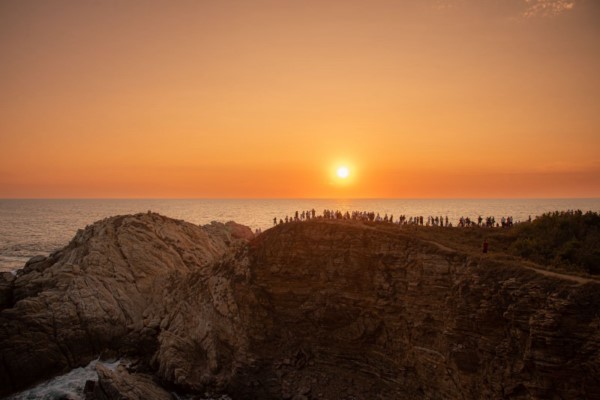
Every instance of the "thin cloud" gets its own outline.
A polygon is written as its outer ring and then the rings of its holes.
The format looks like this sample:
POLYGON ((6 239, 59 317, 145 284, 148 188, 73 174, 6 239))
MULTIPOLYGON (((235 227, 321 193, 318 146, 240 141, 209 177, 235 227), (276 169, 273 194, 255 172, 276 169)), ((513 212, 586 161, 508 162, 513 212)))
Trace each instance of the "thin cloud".
POLYGON ((431 5, 434 9, 443 10, 452 9, 460 5, 463 5, 464 1, 465 0, 434 0, 431 5))
POLYGON ((497 12, 510 14, 514 17, 526 18, 555 17, 570 11, 587 0, 429 0, 428 4, 432 9, 443 11, 457 9, 463 9, 496 10, 497 12))
POLYGON ((526 6, 523 16, 527 18, 538 17, 553 17, 572 10, 576 5, 576 0, 525 0, 526 6))

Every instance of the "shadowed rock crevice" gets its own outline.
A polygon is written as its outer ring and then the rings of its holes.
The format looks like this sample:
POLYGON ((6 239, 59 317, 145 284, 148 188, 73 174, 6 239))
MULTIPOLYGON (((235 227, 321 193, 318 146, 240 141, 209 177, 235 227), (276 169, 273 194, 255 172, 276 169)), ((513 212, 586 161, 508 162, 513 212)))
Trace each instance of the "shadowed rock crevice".
POLYGON ((138 367, 99 371, 99 380, 90 392, 90 398, 116 398, 122 392, 134 399, 152 393, 163 397, 165 388, 201 393, 227 393, 236 398, 434 398, 597 398, 600 391, 600 285, 596 283, 577 284, 498 261, 481 264, 479 260, 427 240, 415 238, 407 229, 379 224, 320 220, 276 226, 255 238, 248 228, 232 223, 200 227, 151 213, 105 219, 80 231, 66 248, 48 258, 33 259, 14 279, 4 275, 0 281, 0 390, 3 395, 70 368, 86 364, 99 355, 130 357, 138 367))

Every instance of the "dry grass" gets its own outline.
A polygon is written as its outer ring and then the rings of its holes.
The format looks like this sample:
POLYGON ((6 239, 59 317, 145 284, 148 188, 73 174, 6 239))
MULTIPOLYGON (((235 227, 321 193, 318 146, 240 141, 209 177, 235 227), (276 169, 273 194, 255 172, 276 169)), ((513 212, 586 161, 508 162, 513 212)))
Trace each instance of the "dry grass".
POLYGON ((479 227, 459 228, 455 227, 451 228, 416 226, 403 226, 397 228, 409 231, 414 236, 422 240, 433 241, 467 255, 471 257, 484 257, 490 261, 495 261, 510 265, 521 266, 592 279, 597 279, 597 276, 589 274, 581 267, 570 265, 542 265, 510 253, 510 245, 515 241, 515 235, 510 228, 485 228, 479 227), (484 256, 481 249, 485 238, 488 242, 488 253, 484 256))

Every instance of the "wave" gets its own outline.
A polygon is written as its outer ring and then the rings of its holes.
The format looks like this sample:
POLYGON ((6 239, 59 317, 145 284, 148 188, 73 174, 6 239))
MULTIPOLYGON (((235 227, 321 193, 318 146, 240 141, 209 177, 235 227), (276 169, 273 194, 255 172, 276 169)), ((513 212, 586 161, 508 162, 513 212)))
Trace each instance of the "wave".
MULTIPOLYGON (((114 371, 122 360, 111 362, 102 362, 97 359, 90 362, 87 366, 74 369, 66 374, 53 378, 34 387, 12 395, 3 400, 61 400, 65 399, 74 400, 85 400, 84 389, 86 381, 99 379, 95 368, 98 363, 114 371)), ((177 400, 232 400, 229 396, 223 395, 217 398, 205 397, 199 397, 196 395, 182 395, 171 391, 172 396, 177 400)))
POLYGON ((5 398, 8 400, 56 400, 60 399, 79 400, 84 400, 84 388, 86 380, 97 380, 97 374, 95 368, 98 362, 114 371, 121 361, 116 361, 111 363, 101 362, 98 360, 94 360, 85 367, 77 368, 63 375, 53 378, 34 387, 5 398))

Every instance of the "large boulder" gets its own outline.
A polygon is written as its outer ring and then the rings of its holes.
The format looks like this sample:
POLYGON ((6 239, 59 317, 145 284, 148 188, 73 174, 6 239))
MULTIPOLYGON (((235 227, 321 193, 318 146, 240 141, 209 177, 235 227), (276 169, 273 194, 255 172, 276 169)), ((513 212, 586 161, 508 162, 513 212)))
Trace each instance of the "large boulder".
POLYGON ((120 366, 114 371, 100 364, 96 364, 96 369, 98 376, 98 381, 93 383, 93 388, 86 396, 86 400, 172 400, 175 399, 171 394, 156 383, 151 375, 138 373, 130 373, 124 366, 120 366))
POLYGON ((66 248, 50 257, 31 259, 12 282, 0 281, 0 292, 4 309, 0 314, 0 395, 22 388, 48 376, 79 366, 85 365, 101 354, 130 354, 151 353, 156 349, 158 330, 167 312, 165 305, 173 294, 168 289, 170 284, 195 271, 203 272, 239 244, 240 232, 250 232, 249 228, 234 225, 214 224, 207 228, 149 213, 105 219, 80 231, 66 248))

